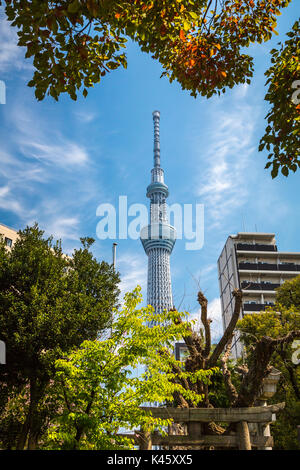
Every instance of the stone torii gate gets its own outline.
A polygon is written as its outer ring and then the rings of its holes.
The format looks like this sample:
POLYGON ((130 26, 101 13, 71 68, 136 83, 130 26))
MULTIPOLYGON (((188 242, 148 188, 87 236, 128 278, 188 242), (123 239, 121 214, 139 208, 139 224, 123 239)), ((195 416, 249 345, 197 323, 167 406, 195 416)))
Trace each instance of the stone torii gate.
POLYGON ((141 430, 136 432, 135 436, 128 434, 121 435, 134 439, 136 445, 138 445, 140 450, 151 450, 153 445, 157 445, 172 448, 173 446, 188 447, 201 447, 218 449, 219 448, 226 449, 252 450, 253 448, 264 450, 273 446, 273 440, 272 436, 264 435, 265 428, 274 420, 274 416, 284 408, 285 403, 273 405, 245 408, 168 408, 142 407, 154 417, 162 419, 170 419, 175 423, 185 423, 187 426, 187 435, 173 435, 163 436, 156 432, 151 433, 141 430), (208 435, 202 434, 203 423, 236 423, 236 431, 227 434, 213 435, 208 435), (248 429, 251 422, 253 428, 257 430, 255 434, 248 429), (253 424, 259 425, 254 427, 253 424))

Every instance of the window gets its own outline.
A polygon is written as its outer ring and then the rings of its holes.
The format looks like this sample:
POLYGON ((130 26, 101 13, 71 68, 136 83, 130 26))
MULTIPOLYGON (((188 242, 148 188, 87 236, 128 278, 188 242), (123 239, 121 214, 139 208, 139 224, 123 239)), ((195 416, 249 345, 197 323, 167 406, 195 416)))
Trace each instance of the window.
POLYGON ((187 347, 185 343, 175 343, 175 358, 177 361, 181 361, 183 362, 189 354, 188 348, 187 347))
POLYGON ((5 237, 5 242, 6 246, 11 247, 12 247, 12 240, 9 238, 5 237))

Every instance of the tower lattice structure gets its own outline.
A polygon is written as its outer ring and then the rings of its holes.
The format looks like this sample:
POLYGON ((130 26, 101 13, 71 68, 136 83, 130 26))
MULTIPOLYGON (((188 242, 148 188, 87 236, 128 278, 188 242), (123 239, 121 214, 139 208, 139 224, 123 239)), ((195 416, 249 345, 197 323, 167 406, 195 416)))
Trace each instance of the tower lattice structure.
POLYGON ((154 166, 151 172, 151 182, 147 189, 147 196, 150 200, 150 224, 145 227, 141 230, 141 240, 145 251, 148 257, 148 272, 147 295, 147 302, 154 307, 155 313, 160 313, 164 310, 170 310, 173 306, 170 266, 170 258, 176 239, 176 233, 174 228, 169 224, 166 200, 169 194, 168 187, 164 182, 164 172, 160 165, 160 111, 153 111, 154 131, 154 166))

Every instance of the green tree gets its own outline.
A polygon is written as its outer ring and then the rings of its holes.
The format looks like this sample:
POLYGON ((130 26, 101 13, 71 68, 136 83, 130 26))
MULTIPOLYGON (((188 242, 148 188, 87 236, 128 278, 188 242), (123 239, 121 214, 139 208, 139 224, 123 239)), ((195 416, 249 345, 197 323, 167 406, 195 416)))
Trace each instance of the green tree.
MULTIPOLYGON (((128 39, 136 42, 142 50, 161 63, 163 69, 162 76, 167 76, 171 82, 175 80, 195 97, 199 94, 208 97, 241 83, 250 83, 254 68, 252 56, 244 52, 250 44, 268 41, 276 31, 277 16, 292 0, 121 0, 117 1, 105 0, 4 0, 6 14, 12 25, 18 27, 19 45, 26 47, 25 58, 33 57, 34 74, 28 85, 35 88, 36 99, 42 100, 48 93, 57 101, 61 93, 67 93, 76 101, 78 92, 86 97, 89 88, 100 82, 103 77, 121 66, 127 68, 126 45, 128 39)), ((269 88, 265 98, 270 104, 270 110, 267 115, 268 125, 259 145, 259 150, 267 149, 269 161, 265 168, 272 166, 272 178, 277 177, 279 167, 286 177, 290 170, 296 171, 299 166, 299 103, 292 100, 293 87, 299 78, 299 19, 288 34, 289 38, 279 50, 272 49, 271 67, 266 72, 269 88)))
POLYGON ((272 58, 271 59, 272 64, 265 74, 267 78, 268 90, 265 99, 270 104, 270 109, 266 117, 268 124, 260 143, 259 150, 265 149, 269 152, 268 157, 269 161, 266 165, 266 168, 272 167, 271 176, 275 178, 280 168, 283 175, 288 176, 290 169, 294 172, 300 167, 300 38, 300 23, 298 19, 294 24, 292 30, 287 33, 288 39, 278 48, 271 51, 272 58))
MULTIPOLYGON (((275 448, 282 449, 299 449, 299 444, 297 438, 297 425, 300 419, 300 367, 295 348, 297 343, 292 341, 279 341, 270 358, 270 364, 280 370, 282 375, 279 384, 277 388, 277 392, 273 398, 274 402, 285 402, 286 406, 283 412, 278 416, 278 420, 273 426, 273 432, 275 440, 275 448)), ((277 301, 274 307, 267 309, 264 313, 247 315, 237 325, 241 333, 241 337, 246 349, 247 355, 251 358, 252 350, 256 343, 267 337, 276 339, 283 338, 288 338, 293 332, 300 331, 300 275, 290 281, 286 281, 281 287, 277 289, 276 300, 277 301)))
POLYGON ((155 402, 162 404, 173 400, 173 394, 180 394, 196 406, 203 400, 203 395, 187 389, 178 382, 179 378, 195 383, 200 380, 208 385, 216 369, 195 371, 189 374, 172 355, 174 342, 189 334, 190 323, 186 322, 180 323, 176 322, 177 317, 185 315, 174 311, 155 314, 152 307, 136 309, 142 299, 139 286, 130 294, 126 294, 124 307, 116 314, 109 337, 100 341, 86 341, 77 349, 66 357, 56 362, 57 372, 55 379, 60 411, 50 425, 45 447, 59 449, 120 449, 133 448, 134 441, 125 437, 117 436, 121 428, 132 430, 140 427, 147 431, 157 428, 163 431, 163 427, 170 423, 169 419, 164 421, 152 417, 141 408, 142 404, 155 402), (155 322, 151 329, 148 322, 155 322))
POLYGON ((20 422, 9 446, 35 448, 47 418, 47 413, 55 406, 46 397, 55 369, 55 361, 64 353, 80 345, 83 341, 96 339, 100 332, 110 324, 113 309, 117 304, 119 292, 118 286, 119 278, 111 266, 104 262, 98 262, 89 250, 93 239, 82 239, 83 247, 75 251, 72 257, 64 256, 59 242, 54 243, 52 237, 43 239, 43 233, 36 225, 19 232, 19 237, 11 251, 7 251, 2 241, 0 245, 0 311, 1 339, 5 341, 7 353, 6 365, 2 365, 0 370, 1 412, 2 427, 1 441, 5 435, 5 423, 12 425, 10 411, 20 415, 20 422), (25 407, 22 413, 17 411, 21 395, 23 395, 25 407))
POLYGON ((285 281, 283 285, 277 290, 276 295, 276 299, 277 303, 281 304, 288 309, 293 306, 299 313, 300 309, 300 275, 288 281, 285 281))

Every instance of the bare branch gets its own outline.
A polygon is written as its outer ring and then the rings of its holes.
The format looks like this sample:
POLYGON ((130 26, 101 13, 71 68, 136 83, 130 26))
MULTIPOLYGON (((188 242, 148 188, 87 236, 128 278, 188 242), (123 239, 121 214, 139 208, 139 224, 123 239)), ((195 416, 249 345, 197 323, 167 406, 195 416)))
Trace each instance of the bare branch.
MULTIPOLYGON (((182 337, 188 349, 190 354, 195 356, 199 354, 202 354, 202 347, 200 339, 198 335, 190 328, 189 330, 190 334, 186 336, 182 337)), ((174 320, 175 324, 182 324, 182 320, 179 316, 176 320, 174 320)))
POLYGON ((225 353, 221 359, 221 365, 223 373, 224 380, 225 382, 225 386, 227 390, 228 396, 230 400, 231 405, 237 400, 238 396, 237 390, 236 389, 232 383, 231 378, 231 373, 229 369, 228 368, 227 364, 230 354, 232 342, 232 338, 231 338, 226 347, 225 353))
POLYGON ((186 290, 184 285, 184 292, 181 300, 178 306, 177 310, 180 310, 182 303, 186 295, 186 290))
POLYGON ((286 336, 274 339, 269 337, 263 337, 267 340, 272 341, 272 343, 276 346, 282 344, 287 344, 291 342, 296 338, 299 338, 300 336, 300 330, 294 330, 286 335, 286 336))
POLYGON ((228 342, 232 340, 234 329, 236 325, 239 318, 242 302, 242 291, 236 288, 232 293, 235 298, 235 306, 233 314, 229 324, 226 329, 222 337, 212 354, 208 361, 208 367, 213 367, 216 365, 217 361, 224 350, 228 342))
POLYGON ((201 321, 204 327, 205 335, 205 347, 203 352, 203 356, 206 358, 209 356, 211 348, 211 337, 210 326, 211 320, 207 320, 207 308, 208 302, 206 298, 203 293, 200 290, 198 293, 198 301, 201 307, 201 321))

